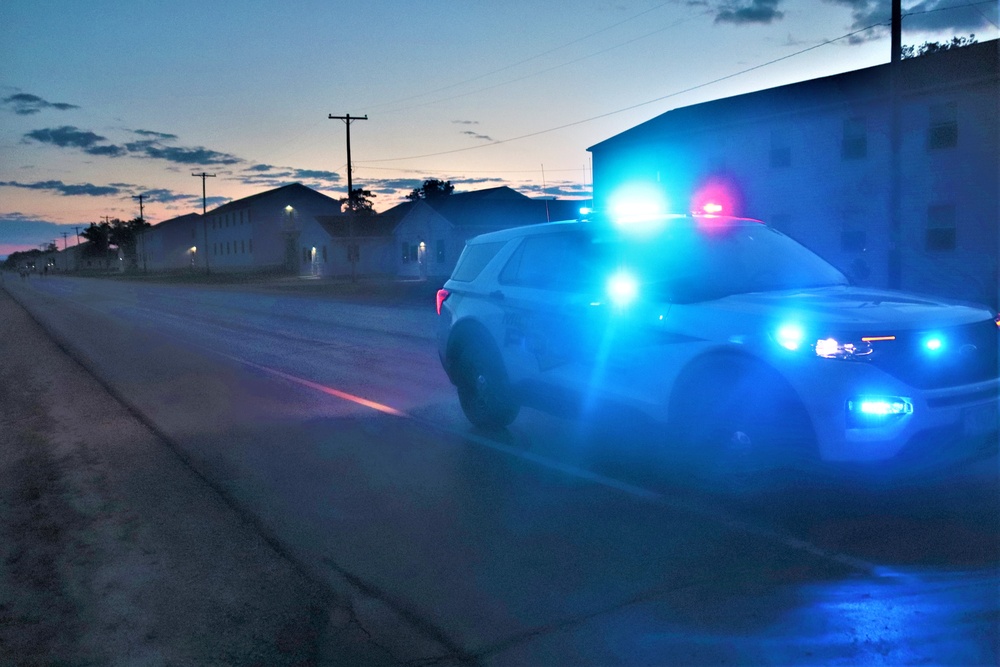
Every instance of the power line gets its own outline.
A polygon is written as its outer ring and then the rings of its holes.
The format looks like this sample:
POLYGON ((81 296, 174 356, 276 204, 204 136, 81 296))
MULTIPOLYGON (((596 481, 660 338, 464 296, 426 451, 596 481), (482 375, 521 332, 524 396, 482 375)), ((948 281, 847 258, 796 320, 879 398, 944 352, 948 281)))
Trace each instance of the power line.
MULTIPOLYGON (((595 36, 618 27, 665 6, 671 3, 662 3, 628 18, 540 53, 534 55, 514 63, 451 84, 410 96, 371 105, 369 107, 379 108, 431 95, 458 87, 522 65, 573 45, 590 39, 595 36)), ((385 113, 393 113, 394 111, 382 112, 385 113)))
POLYGON ((389 162, 423 158, 464 152, 521 140, 583 124, 629 111, 706 87, 788 59, 886 24, 882 21, 775 59, 678 91, 626 107, 554 127, 480 145, 412 156, 368 160, 367 163, 389 162))
MULTIPOLYGON (((568 61, 551 66, 547 68, 481 88, 447 97, 433 100, 399 109, 393 109, 383 112, 388 114, 406 111, 480 93, 545 74, 553 71, 609 52, 674 28, 683 23, 695 18, 695 15, 678 20, 668 25, 648 33, 568 61)), ((709 13, 713 10, 707 10, 696 16, 701 16, 709 13)))

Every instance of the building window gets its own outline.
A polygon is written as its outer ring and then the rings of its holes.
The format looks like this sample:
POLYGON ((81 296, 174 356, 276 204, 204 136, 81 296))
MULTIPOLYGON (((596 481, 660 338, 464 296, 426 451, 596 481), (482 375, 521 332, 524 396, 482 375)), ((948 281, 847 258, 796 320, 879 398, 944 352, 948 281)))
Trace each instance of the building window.
POLYGON ((842 144, 842 159, 847 160, 864 159, 867 155, 867 136, 866 119, 863 117, 854 117, 844 121, 842 144))
POLYGON ((958 139, 957 105, 953 102, 931 106, 927 139, 928 150, 952 148, 956 147, 958 139))
POLYGON ((403 263, 408 263, 410 260, 410 256, 409 251, 410 247, 407 242, 402 242, 401 247, 402 252, 401 254, 403 263))
POLYGON ((322 260, 325 264, 328 261, 327 246, 324 244, 321 249, 322 251, 322 260))
POLYGON ((860 252, 865 250, 867 241, 866 234, 866 230, 861 215, 855 212, 848 212, 843 214, 843 221, 841 231, 841 250, 845 252, 860 252))
POLYGON ((789 138, 784 130, 771 130, 771 141, 769 159, 769 163, 772 168, 783 168, 791 166, 791 150, 789 138))
POLYGON ((954 205, 946 204, 944 205, 932 205, 928 207, 926 238, 926 250, 931 251, 950 251, 956 248, 956 229, 955 225, 956 217, 954 205))
POLYGON ((303 247, 303 261, 306 263, 310 262, 310 252, 308 247, 303 247))
POLYGON ((436 258, 438 263, 444 263, 446 259, 445 246, 445 241, 440 239, 436 241, 436 258))

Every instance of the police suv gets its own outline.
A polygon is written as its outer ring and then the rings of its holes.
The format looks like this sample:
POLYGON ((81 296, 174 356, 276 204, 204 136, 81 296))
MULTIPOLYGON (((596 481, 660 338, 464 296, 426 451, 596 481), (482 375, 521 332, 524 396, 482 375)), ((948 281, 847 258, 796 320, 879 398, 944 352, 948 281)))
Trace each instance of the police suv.
POLYGON ((896 458, 931 441, 937 448, 994 438, 998 427, 1000 318, 986 308, 901 292, 852 286, 840 271, 785 235, 759 221, 715 215, 674 215, 630 220, 547 223, 484 234, 469 241, 449 279, 437 294, 439 355, 467 417, 478 428, 502 428, 514 421, 522 405, 553 411, 615 404, 638 410, 665 423, 664 441, 671 444, 786 453, 829 461, 875 461, 896 458))

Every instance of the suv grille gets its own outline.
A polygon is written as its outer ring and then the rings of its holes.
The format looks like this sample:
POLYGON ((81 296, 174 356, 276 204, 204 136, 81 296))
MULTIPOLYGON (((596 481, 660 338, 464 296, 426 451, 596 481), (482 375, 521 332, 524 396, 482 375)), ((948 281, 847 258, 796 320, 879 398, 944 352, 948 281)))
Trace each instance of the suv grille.
POLYGON ((1000 338, 996 324, 991 320, 979 323, 946 329, 899 335, 893 343, 880 345, 871 357, 871 363, 888 373, 912 386, 923 389, 934 389, 963 385, 998 378, 998 346, 1000 338), (925 341, 931 335, 939 335, 947 345, 938 351, 930 351, 925 346, 925 341))

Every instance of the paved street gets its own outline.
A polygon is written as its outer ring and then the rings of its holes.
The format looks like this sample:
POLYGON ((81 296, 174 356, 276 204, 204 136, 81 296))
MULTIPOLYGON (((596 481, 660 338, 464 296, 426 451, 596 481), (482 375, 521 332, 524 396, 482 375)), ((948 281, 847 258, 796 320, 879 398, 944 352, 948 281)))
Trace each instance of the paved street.
POLYGON ((347 611, 392 661, 436 661, 475 664, 994 664, 998 654, 998 513, 996 456, 903 483, 869 471, 757 484, 745 494, 708 486, 687 475, 662 428, 602 414, 588 420, 561 419, 527 411, 506 433, 490 435, 469 428, 435 354, 433 303, 349 303, 317 290, 305 291, 152 284, 53 277, 22 282, 7 276, 6 289, 60 342, 302 572, 325 587, 325 599, 347 611))

